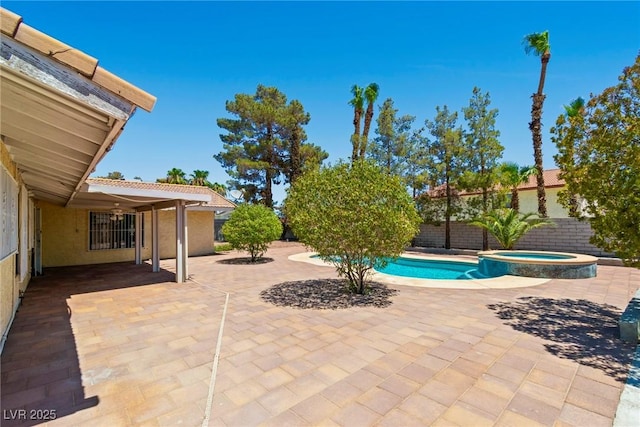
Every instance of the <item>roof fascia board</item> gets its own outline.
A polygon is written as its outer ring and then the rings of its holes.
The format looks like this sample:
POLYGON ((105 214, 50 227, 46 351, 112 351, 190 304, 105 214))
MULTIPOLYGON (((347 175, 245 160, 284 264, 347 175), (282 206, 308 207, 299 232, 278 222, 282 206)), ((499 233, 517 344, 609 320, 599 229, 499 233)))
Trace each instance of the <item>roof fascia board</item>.
POLYGON ((119 120, 127 120, 135 109, 135 105, 105 89, 91 80, 34 50, 10 38, 2 37, 0 48, 0 64, 11 70, 67 95, 77 102, 87 105, 112 117, 119 120))
POLYGON ((140 197, 163 199, 178 200, 202 202, 211 202, 211 196, 207 194, 189 193, 178 192, 159 190, 142 189, 134 188, 127 188, 116 186, 103 185, 99 184, 87 183, 86 193, 100 193, 117 195, 121 196, 140 197))
MULTIPOLYGON (((136 211, 141 212, 149 211, 153 209, 160 210, 166 210, 175 209, 176 205, 176 200, 167 200, 169 201, 155 203, 143 206, 136 208, 136 211)), ((187 202, 186 208, 190 208, 191 204, 187 202)), ((201 202, 196 202, 195 207, 199 203, 201 202)))

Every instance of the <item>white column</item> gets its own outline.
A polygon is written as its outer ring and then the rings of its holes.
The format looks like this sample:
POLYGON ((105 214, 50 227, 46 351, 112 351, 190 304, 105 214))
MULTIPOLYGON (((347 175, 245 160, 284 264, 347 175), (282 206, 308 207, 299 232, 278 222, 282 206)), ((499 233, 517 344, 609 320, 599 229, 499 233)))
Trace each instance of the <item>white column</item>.
POLYGON ((135 264, 138 265, 142 264, 142 225, 144 212, 136 212, 135 221, 135 264))
POLYGON ((159 229, 158 212, 153 205, 151 212, 152 222, 152 272, 160 272, 159 263, 159 236, 158 227, 159 229))
POLYGON ((176 202, 176 283, 182 283, 186 280, 185 269, 185 245, 184 202, 178 199, 176 202))

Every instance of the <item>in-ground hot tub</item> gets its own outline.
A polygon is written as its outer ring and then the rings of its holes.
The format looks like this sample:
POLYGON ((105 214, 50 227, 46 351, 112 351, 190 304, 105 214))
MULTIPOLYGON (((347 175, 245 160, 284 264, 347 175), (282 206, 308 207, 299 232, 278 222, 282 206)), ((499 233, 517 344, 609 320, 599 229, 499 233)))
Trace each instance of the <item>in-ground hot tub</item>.
POLYGON ((597 258, 587 255, 558 252, 497 250, 478 252, 480 274, 491 277, 506 275, 512 275, 528 277, 574 279, 595 277, 597 272, 597 258))

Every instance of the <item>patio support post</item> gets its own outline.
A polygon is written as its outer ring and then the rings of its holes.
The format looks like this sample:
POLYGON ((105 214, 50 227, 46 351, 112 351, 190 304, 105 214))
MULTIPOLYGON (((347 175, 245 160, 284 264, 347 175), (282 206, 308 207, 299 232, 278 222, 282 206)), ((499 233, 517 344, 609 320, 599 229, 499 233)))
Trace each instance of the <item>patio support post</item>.
POLYGON ((187 277, 186 272, 186 247, 185 243, 186 232, 185 209, 184 201, 178 199, 176 202, 176 282, 181 283, 185 282, 187 277))
POLYGON ((158 216, 158 212, 153 205, 151 210, 152 224, 152 272, 160 272, 159 263, 159 234, 158 230, 159 226, 158 216))
POLYGON ((138 265, 142 264, 142 225, 143 217, 144 213, 140 212, 136 212, 135 221, 135 264, 138 265))

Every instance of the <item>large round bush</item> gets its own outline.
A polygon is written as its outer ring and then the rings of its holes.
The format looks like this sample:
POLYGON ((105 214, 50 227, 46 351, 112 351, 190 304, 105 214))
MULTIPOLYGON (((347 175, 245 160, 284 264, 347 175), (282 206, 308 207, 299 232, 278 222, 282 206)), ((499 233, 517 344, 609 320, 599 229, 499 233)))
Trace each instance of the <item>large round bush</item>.
POLYGON ((365 293, 367 276, 376 264, 384 264, 387 258, 399 256, 419 230, 420 219, 413 201, 398 177, 390 175, 374 164, 358 160, 352 165, 343 163, 309 172, 298 179, 289 190, 285 203, 285 213, 294 233, 300 240, 318 252, 321 258, 335 265, 339 274, 348 279, 352 287, 359 293, 365 293))
POLYGON ((251 257, 251 261, 254 262, 263 255, 271 242, 279 238, 282 232, 282 225, 280 220, 272 210, 262 205, 243 204, 239 206, 234 210, 229 219, 222 227, 222 232, 226 241, 230 243, 234 249, 249 251, 251 257))

